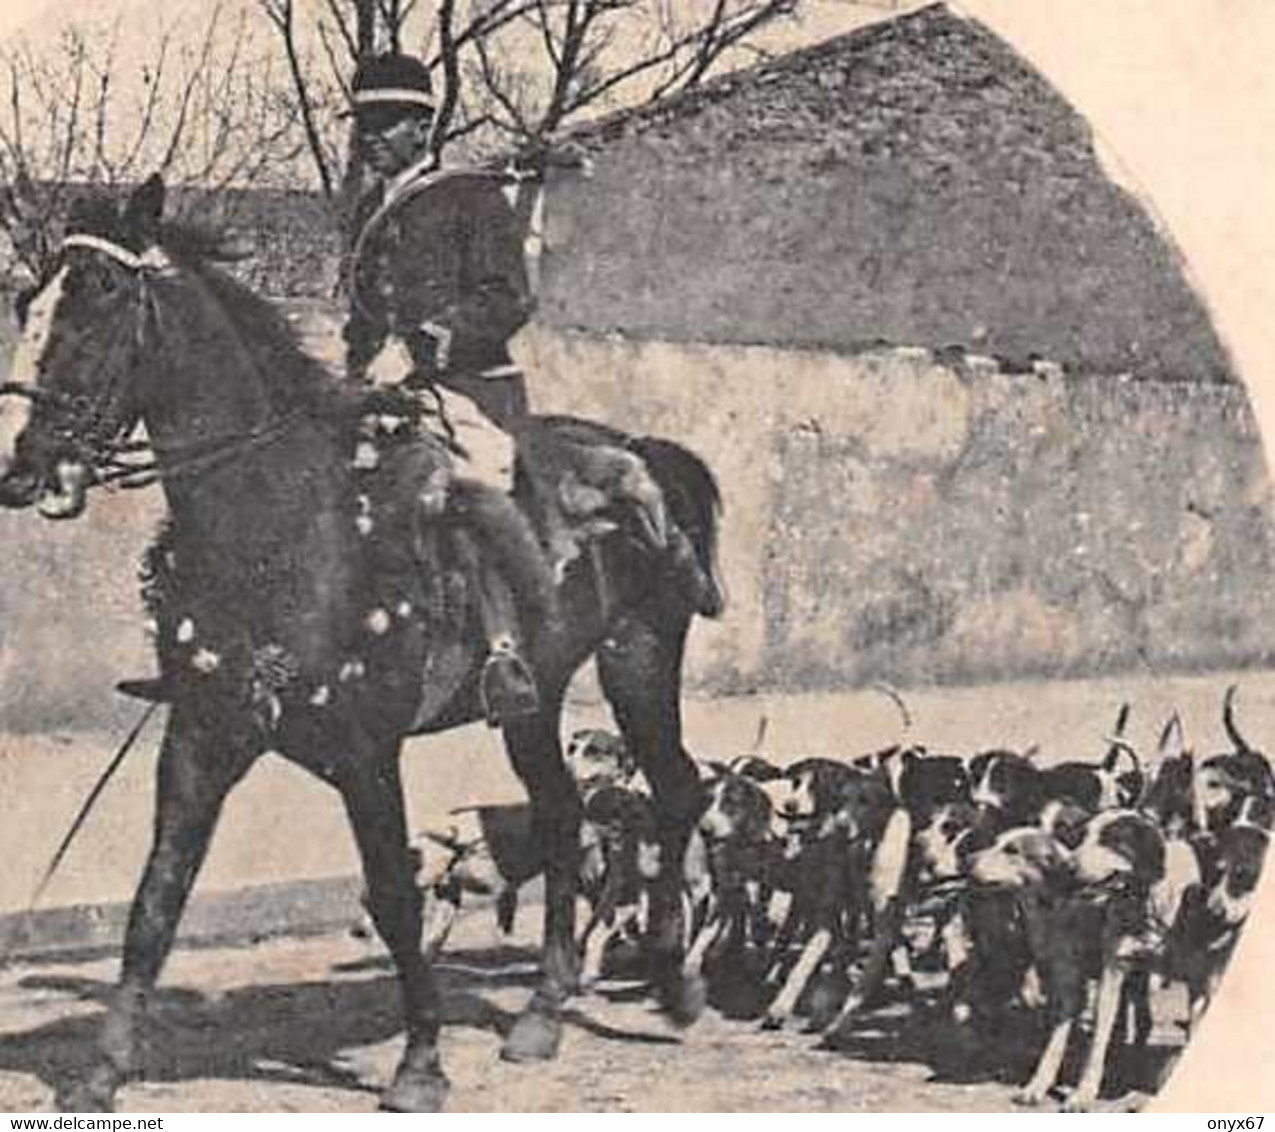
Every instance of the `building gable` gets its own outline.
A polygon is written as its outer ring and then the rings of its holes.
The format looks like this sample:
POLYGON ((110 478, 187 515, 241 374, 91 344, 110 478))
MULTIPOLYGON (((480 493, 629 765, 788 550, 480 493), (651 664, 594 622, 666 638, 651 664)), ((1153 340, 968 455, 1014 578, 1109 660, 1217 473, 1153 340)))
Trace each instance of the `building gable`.
POLYGON ((1073 371, 1201 381, 1233 381, 1230 363, 1172 247, 1137 200, 1103 173, 1088 125, 1043 77, 985 27, 935 5, 726 77, 662 106, 609 119, 575 135, 594 160, 592 178, 558 175, 549 186, 541 316, 550 326, 665 340, 772 344, 853 352, 880 344, 965 348, 1018 369, 1044 357, 1073 371))

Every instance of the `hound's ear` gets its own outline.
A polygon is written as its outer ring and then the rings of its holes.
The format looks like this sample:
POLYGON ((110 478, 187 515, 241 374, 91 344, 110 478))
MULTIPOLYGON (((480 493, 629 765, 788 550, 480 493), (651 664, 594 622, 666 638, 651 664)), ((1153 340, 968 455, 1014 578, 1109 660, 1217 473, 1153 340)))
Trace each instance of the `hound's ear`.
POLYGON ((1159 752, 1161 757, 1166 760, 1182 757, 1186 752, 1182 723, 1179 715, 1175 712, 1164 728, 1159 743, 1159 752))
POLYGON ((154 243, 158 236, 163 210, 165 195, 165 187, 162 177, 157 172, 149 177, 132 192, 125 209, 124 222, 130 235, 136 238, 140 246, 144 248, 154 243))

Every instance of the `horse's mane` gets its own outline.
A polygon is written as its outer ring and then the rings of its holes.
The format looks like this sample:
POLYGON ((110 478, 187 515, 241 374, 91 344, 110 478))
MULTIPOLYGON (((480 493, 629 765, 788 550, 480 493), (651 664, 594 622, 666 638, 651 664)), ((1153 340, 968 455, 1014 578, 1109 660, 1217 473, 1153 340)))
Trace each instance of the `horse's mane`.
POLYGON ((242 257, 230 248, 226 234, 210 226, 188 222, 167 222, 163 227, 159 244, 176 263, 194 273, 223 307, 231 320, 247 340, 253 353, 262 360, 262 368, 284 393, 288 408, 301 404, 322 405, 336 395, 336 383, 328 370, 302 348, 296 331, 276 305, 238 281, 225 270, 225 265, 242 257))

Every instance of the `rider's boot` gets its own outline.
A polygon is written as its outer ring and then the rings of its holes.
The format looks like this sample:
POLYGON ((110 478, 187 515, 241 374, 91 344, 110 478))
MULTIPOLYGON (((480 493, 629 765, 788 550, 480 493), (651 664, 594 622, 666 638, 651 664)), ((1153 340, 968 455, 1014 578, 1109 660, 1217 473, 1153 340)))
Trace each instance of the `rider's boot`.
POLYGON ((475 586, 483 629, 489 650, 480 678, 480 693, 487 720, 494 726, 506 720, 539 712, 541 702, 535 674, 523 653, 523 617, 541 640, 557 626, 557 607, 552 574, 533 528, 514 500, 506 494, 469 483, 458 483, 452 495, 452 509, 466 517, 478 539, 461 538, 470 567, 468 573, 475 586))

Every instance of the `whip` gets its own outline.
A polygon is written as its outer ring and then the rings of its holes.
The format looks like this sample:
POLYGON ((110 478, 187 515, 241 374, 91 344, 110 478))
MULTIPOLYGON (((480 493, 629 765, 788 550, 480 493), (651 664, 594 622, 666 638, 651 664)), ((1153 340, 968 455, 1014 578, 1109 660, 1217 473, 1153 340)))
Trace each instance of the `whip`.
MULTIPOLYGON (((117 751, 102 772, 77 812, 68 830, 62 839, 34 889, 19 924, 23 928, 27 927, 36 908, 100 796, 121 765, 160 705, 153 701, 146 707, 138 721, 125 738, 117 751)), ((20 933, 15 929, 9 933, 0 952, 0 963, 7 962, 13 946, 20 933)))

